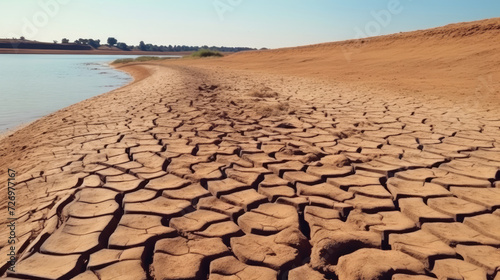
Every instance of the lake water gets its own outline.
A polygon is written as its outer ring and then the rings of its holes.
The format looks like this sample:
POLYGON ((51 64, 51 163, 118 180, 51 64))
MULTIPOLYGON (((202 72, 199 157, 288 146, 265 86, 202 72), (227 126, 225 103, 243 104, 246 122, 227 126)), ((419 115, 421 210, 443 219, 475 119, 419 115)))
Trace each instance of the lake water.
POLYGON ((120 58, 133 58, 138 56, 120 55, 58 55, 14 54, 0 54, 0 133, 32 121, 63 108, 94 96, 113 90, 130 82, 132 78, 123 72, 112 69, 107 63, 120 58))

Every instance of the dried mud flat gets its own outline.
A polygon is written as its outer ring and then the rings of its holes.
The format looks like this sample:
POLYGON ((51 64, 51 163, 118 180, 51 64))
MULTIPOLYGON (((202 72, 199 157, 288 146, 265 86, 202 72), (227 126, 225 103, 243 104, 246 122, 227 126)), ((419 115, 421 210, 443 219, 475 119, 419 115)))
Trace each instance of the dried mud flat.
MULTIPOLYGON (((240 70, 166 64, 139 64, 123 68, 135 75, 136 83, 77 104, 41 119, 0 142, 2 173, 7 167, 17 170, 17 236, 18 260, 15 273, 6 273, 7 279, 209 279, 213 280, 254 279, 382 279, 405 280, 443 279, 500 279, 500 118, 497 110, 454 103, 438 98, 432 99, 347 90, 304 77, 280 76, 240 70)), ((3 222, 0 237, 2 274, 7 271, 8 231, 3 222)), ((6 201, 2 198, 1 221, 7 221, 6 201)), ((7 174, 1 173, 1 182, 7 182, 7 174)))
MULTIPOLYGON (((330 279, 431 279, 435 277, 454 279, 492 279, 500 266, 500 190, 499 186, 500 150, 498 146, 500 120, 495 112, 480 112, 433 103, 425 104, 407 97, 388 100, 362 94, 343 94, 304 79, 288 80, 286 89, 276 77, 187 68, 145 65, 134 68, 150 72, 150 76, 129 86, 71 107, 39 121, 2 142, 2 154, 9 145, 19 157, 1 165, 16 168, 19 194, 18 245, 22 250, 13 278, 42 279, 234 279, 330 279), (294 93, 300 89, 310 95, 294 93)), ((5 259, 7 246, 3 245, 1 256, 5 259)))

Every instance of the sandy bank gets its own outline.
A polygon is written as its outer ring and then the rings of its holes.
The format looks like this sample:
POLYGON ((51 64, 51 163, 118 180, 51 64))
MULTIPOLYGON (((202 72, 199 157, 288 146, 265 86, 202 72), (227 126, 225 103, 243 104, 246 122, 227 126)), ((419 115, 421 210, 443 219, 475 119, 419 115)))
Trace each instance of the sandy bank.
POLYGON ((191 60, 164 62, 185 65, 192 65, 201 67, 228 68, 313 78, 334 83, 346 85, 354 89, 372 91, 376 89, 386 89, 398 94, 431 98, 437 96, 463 101, 467 103, 500 104, 500 17, 481 21, 455 24, 432 29, 403 33, 358 40, 354 40, 291 48, 263 51, 238 53, 224 58, 197 61, 191 60))

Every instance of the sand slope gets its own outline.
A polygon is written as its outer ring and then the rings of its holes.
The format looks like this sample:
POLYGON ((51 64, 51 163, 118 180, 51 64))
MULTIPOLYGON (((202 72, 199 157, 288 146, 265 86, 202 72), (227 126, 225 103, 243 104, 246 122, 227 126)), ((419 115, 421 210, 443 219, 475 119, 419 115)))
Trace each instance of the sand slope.
POLYGON ((396 93, 408 95, 443 96, 453 99, 464 99, 468 102, 486 101, 485 103, 500 101, 500 17, 481 21, 455 24, 433 29, 376 37, 372 38, 266 51, 237 53, 211 64, 219 66, 317 78, 333 82, 346 83, 352 87, 371 90, 379 88, 391 90, 396 93))

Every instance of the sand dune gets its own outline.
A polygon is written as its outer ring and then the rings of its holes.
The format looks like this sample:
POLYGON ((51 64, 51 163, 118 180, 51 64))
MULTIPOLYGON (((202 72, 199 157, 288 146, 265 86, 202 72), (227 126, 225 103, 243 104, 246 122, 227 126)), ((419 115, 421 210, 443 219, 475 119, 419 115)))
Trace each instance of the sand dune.
POLYGON ((299 47, 264 51, 238 53, 209 64, 226 67, 322 79, 331 82, 338 83, 364 90, 385 89, 398 94, 409 95, 442 96, 451 99, 463 99, 467 102, 477 103, 483 101, 485 105, 494 101, 497 106, 500 99, 500 18, 466 23, 452 24, 444 27, 357 40, 346 41, 299 47))
POLYGON ((0 141, 0 182, 7 182, 6 168, 16 169, 16 237, 17 257, 16 272, 8 272, 7 200, 0 200, 0 237, 1 272, 14 279, 145 279, 338 279, 342 280, 373 279, 413 280, 420 279, 499 279, 500 262, 500 118, 498 112, 498 19, 375 38, 260 52, 241 53, 218 59, 194 59, 130 64, 118 67, 136 77, 130 85, 79 103, 43 118, 0 141), (349 61, 343 53, 346 48, 353 51, 349 61), (481 88, 481 77, 486 77, 486 88, 481 88))

